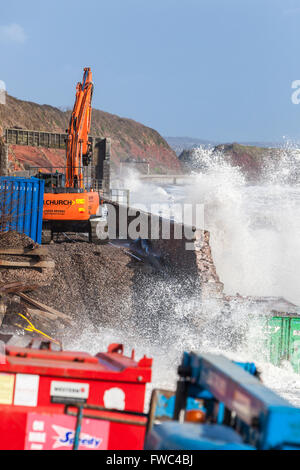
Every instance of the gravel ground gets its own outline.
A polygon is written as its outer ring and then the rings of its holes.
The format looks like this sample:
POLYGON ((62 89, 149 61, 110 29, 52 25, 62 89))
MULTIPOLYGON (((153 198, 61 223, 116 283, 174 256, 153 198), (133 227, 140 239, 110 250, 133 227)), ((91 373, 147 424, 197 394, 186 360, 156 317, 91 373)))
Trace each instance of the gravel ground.
POLYGON ((34 292, 32 296, 44 303, 59 310, 75 319, 79 317, 86 317, 98 323, 111 325, 118 324, 120 317, 130 315, 131 307, 131 292, 133 271, 128 265, 131 258, 120 249, 107 245, 94 245, 84 243, 61 243, 49 246, 49 253, 56 265, 50 284, 34 292))

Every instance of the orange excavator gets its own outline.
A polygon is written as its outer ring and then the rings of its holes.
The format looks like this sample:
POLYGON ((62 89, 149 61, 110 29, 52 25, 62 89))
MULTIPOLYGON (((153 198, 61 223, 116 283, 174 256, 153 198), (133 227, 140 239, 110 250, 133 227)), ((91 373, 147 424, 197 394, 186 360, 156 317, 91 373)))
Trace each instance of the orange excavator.
POLYGON ((53 237, 53 233, 66 232, 83 232, 90 234, 90 241, 95 241, 96 236, 97 216, 99 218, 100 196, 93 186, 93 181, 89 171, 89 166, 92 159, 92 144, 89 138, 91 123, 93 85, 91 68, 85 68, 82 82, 77 83, 75 103, 67 132, 66 153, 66 167, 65 172, 47 173, 39 173, 37 177, 45 179, 45 189, 43 219, 43 241, 47 244, 53 237))

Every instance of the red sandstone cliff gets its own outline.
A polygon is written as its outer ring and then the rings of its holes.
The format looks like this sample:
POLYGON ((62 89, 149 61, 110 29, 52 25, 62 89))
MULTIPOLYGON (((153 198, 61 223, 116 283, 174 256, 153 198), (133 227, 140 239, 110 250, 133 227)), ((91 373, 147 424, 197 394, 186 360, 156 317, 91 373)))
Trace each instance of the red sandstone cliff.
MULTIPOLYGON (((123 118, 98 110, 93 110, 91 134, 96 137, 110 137, 112 141, 112 163, 116 165, 121 161, 130 157, 138 160, 147 159, 153 172, 180 172, 181 165, 175 153, 158 132, 130 119, 123 118)), ((64 133, 68 126, 70 111, 63 112, 57 108, 47 105, 40 105, 30 102, 22 101, 8 95, 6 105, 0 105, 0 130, 9 127, 16 127, 25 129, 64 133)), ((28 165, 33 166, 58 166, 64 164, 64 156, 62 151, 33 147, 11 146, 9 150, 9 157, 14 169, 24 168, 28 165)))

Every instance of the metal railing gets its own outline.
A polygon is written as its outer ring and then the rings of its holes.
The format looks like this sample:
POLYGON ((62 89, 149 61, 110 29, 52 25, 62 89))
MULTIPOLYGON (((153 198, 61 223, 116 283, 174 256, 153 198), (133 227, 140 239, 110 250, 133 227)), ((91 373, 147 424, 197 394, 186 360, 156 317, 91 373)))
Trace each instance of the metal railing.
MULTIPOLYGON (((4 137, 7 144, 14 145, 32 146, 50 148, 62 149, 66 150, 66 143, 68 138, 68 134, 64 133, 60 133, 41 131, 22 129, 12 128, 8 128, 4 130, 4 137)), ((89 140, 92 144, 100 138, 96 138, 92 136, 89 136, 89 140)))
POLYGON ((110 189, 109 194, 109 199, 113 202, 115 202, 121 205, 127 205, 129 208, 130 198, 130 191, 126 189, 110 189))
POLYGON ((132 425, 143 427, 146 429, 149 415, 141 412, 137 412, 124 410, 109 409, 102 406, 83 404, 70 403, 65 405, 64 413, 67 415, 72 416, 77 418, 73 448, 73 450, 78 450, 80 443, 80 438, 82 423, 83 418, 89 419, 102 420, 116 423, 132 425), (87 413, 86 415, 84 412, 86 410, 120 415, 118 416, 109 416, 106 414, 103 415, 87 413), (69 411, 69 408, 75 408, 76 412, 69 411), (136 418, 143 418, 146 420, 136 419, 136 418))
MULTIPOLYGON (((46 167, 31 167, 29 171, 30 171, 30 176, 34 176, 41 179, 45 180, 45 188, 46 192, 52 191, 52 189, 54 193, 56 188, 65 188, 70 192, 70 188, 66 188, 66 174, 67 168, 66 166, 57 167, 50 166, 46 167)), ((89 191, 91 190, 99 192, 103 189, 103 180, 96 180, 93 176, 93 167, 91 166, 89 167, 83 167, 82 178, 84 188, 82 190, 75 188, 74 191, 89 191)))

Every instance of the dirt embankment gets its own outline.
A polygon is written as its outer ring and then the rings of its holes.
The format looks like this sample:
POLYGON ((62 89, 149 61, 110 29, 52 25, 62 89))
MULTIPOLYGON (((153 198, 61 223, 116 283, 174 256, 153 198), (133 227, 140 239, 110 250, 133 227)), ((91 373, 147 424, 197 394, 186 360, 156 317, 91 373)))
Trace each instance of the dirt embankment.
MULTIPOLYGON (((99 110, 94 109, 92 116, 92 122, 91 135, 103 138, 108 137, 112 138, 112 163, 116 165, 129 157, 139 160, 145 159, 149 161, 152 171, 169 172, 180 172, 181 164, 175 153, 157 131, 133 120, 124 118, 99 110)), ((70 111, 64 111, 48 105, 43 105, 19 100, 7 95, 7 104, 0 107, 0 132, 5 128, 14 127, 31 130, 65 133, 70 117, 70 111)), ((29 164, 34 156, 34 166, 43 166, 46 156, 53 166, 57 166, 57 159, 61 159, 61 151, 57 150, 50 152, 38 148, 31 152, 21 147, 10 147, 10 160, 15 164, 19 161, 22 166, 29 164), (35 157, 39 154, 39 160, 35 157)))

